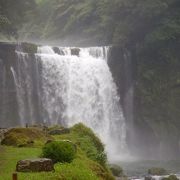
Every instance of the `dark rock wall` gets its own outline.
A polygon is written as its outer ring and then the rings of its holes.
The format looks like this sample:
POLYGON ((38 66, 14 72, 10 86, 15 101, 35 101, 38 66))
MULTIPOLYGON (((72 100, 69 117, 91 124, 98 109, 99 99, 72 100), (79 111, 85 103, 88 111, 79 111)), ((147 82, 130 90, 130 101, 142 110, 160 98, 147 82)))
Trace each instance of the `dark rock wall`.
POLYGON ((180 153, 179 146, 179 141, 180 113, 179 109, 180 105, 180 90, 177 84, 178 84, 180 75, 180 63, 177 55, 170 59, 170 56, 163 58, 154 53, 150 54, 146 52, 143 54, 138 53, 138 50, 129 48, 127 49, 123 49, 119 47, 111 47, 110 54, 109 65, 115 81, 118 87, 118 90, 121 97, 121 101, 126 119, 127 125, 127 141, 131 152, 137 156, 146 158, 171 159, 177 159, 180 153), (133 87, 133 94, 131 97, 131 101, 127 100, 127 91, 133 87), (133 108, 127 105, 129 103, 133 104, 133 108))
POLYGON ((42 112, 41 114, 42 108, 41 103, 39 99, 41 92, 40 85, 41 81, 40 77, 41 69, 41 64, 37 60, 34 53, 37 52, 37 46, 28 43, 18 44, 0 43, 0 127, 3 128, 20 125, 21 121, 24 121, 30 124, 37 122, 42 123, 42 112), (18 100, 21 98, 23 103, 24 108, 23 108, 26 112, 21 113, 18 100), (18 53, 15 52, 19 50, 23 52, 28 52, 28 56, 18 56, 18 53), (17 94, 18 92, 18 88, 20 88, 21 93, 17 94), (13 71, 14 71, 16 78, 13 76, 13 71), (15 84, 15 80, 18 84, 18 85, 15 84))
POLYGON ((15 64, 16 54, 15 56, 15 51, 16 45, 12 44, 0 43, 0 126, 3 127, 8 126, 12 126, 17 125, 19 117, 18 114, 18 108, 16 98, 16 90, 14 82, 13 77, 11 70, 11 66, 16 66, 15 64))

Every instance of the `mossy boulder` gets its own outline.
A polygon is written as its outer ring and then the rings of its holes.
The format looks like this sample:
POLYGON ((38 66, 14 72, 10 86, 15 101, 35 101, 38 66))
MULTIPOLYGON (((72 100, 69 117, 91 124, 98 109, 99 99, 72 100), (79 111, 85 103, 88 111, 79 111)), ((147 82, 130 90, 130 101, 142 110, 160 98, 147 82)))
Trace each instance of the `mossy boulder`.
POLYGON ((154 167, 148 170, 148 174, 153 175, 160 175, 158 176, 167 175, 168 174, 167 170, 163 169, 165 168, 160 168, 154 167))
POLYGON ((37 53, 37 45, 29 43, 22 43, 23 52, 31 54, 33 54, 37 53))
POLYGON ((124 177, 123 169, 119 166, 115 164, 110 164, 109 166, 111 171, 114 176, 119 177, 124 177))
POLYGON ((48 140, 53 140, 53 138, 49 135, 48 135, 44 132, 41 130, 37 128, 14 128, 10 130, 4 134, 4 138, 1 143, 3 145, 13 146, 22 147, 31 146, 40 145, 44 144, 48 140))
POLYGON ((16 167, 16 171, 19 172, 42 172, 42 171, 46 172, 50 171, 54 171, 54 167, 53 163, 51 159, 43 158, 38 158, 36 159, 27 159, 18 161, 16 167))
POLYGON ((171 175, 168 177, 166 177, 161 180, 178 180, 177 176, 175 175, 171 175))

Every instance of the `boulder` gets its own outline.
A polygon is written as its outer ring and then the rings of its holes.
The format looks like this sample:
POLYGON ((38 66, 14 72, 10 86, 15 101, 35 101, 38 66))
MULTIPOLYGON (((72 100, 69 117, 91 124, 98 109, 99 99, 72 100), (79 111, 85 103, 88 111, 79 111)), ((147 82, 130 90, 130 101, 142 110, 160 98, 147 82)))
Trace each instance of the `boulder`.
POLYGON ((66 134, 70 133, 70 129, 66 128, 62 128, 64 129, 56 129, 49 131, 49 134, 52 135, 59 135, 66 134))
POLYGON ((61 55, 65 55, 65 54, 62 49, 61 49, 57 47, 53 47, 54 52, 57 54, 61 55))
POLYGON ((152 168, 148 170, 148 174, 153 175, 158 175, 159 176, 166 175, 169 173, 163 168, 159 168, 153 167, 155 168, 152 168))
POLYGON ((27 159, 18 161, 16 167, 16 171, 21 172, 38 172, 47 171, 45 172, 50 171, 54 171, 54 167, 53 163, 51 159, 43 158, 38 158, 36 159, 27 159))
POLYGON ((123 169, 119 166, 115 164, 110 164, 109 166, 111 171, 114 176, 119 177, 123 177, 124 176, 123 169))
POLYGON ((72 48, 71 51, 71 55, 79 56, 80 49, 78 48, 72 48))
POLYGON ((165 177, 161 180, 178 180, 177 176, 175 175, 171 175, 167 177, 165 177))
POLYGON ((13 146, 20 147, 24 147, 35 146, 37 144, 39 145, 40 141, 43 145, 48 139, 53 140, 53 138, 45 132, 38 128, 12 128, 4 134, 4 137, 1 142, 2 145, 13 146))

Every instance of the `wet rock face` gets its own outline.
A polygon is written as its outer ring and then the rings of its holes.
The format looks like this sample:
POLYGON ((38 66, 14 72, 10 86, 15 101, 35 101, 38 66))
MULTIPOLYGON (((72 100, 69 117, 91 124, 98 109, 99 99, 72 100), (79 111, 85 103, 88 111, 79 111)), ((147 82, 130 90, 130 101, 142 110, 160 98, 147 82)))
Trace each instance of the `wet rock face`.
POLYGON ((44 171, 46 172, 55 170, 54 169, 53 163, 51 159, 43 158, 39 158, 37 159, 30 159, 22 160, 18 161, 16 167, 16 171, 21 172, 40 172, 44 171))
POLYGON ((78 48, 72 48, 71 51, 71 55, 74 55, 79 56, 80 49, 78 48))
POLYGON ((9 129, 0 128, 0 143, 4 137, 4 135, 8 130, 9 129))
POLYGON ((62 49, 61 51, 61 49, 57 47, 53 47, 54 52, 60 55, 65 55, 63 51, 62 49))
POLYGON ((4 128, 17 125, 18 118, 18 111, 16 97, 16 91, 12 74, 11 69, 11 67, 16 67, 16 57, 17 59, 15 52, 16 46, 15 44, 3 43, 1 41, 0 46, 0 128, 4 128))

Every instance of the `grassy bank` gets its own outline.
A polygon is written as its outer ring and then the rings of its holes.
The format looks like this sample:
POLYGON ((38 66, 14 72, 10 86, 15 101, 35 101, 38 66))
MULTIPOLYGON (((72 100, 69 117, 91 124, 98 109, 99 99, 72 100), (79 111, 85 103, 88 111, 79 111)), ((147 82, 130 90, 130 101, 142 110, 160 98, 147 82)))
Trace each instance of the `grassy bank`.
MULTIPOLYGON (((56 140, 64 140, 64 139, 72 141, 77 147, 77 153, 75 159, 70 163, 56 163, 54 167, 55 167, 55 172, 26 173, 18 173, 18 180, 26 180, 24 179, 33 180, 51 180, 61 179, 68 180, 72 179, 76 180, 92 180, 105 179, 109 180, 114 179, 107 167, 105 161, 105 157, 101 157, 101 153, 103 153, 103 148, 102 144, 99 140, 89 128, 87 128, 81 124, 79 124, 70 129, 70 133, 66 134, 51 136, 56 140), (103 158, 103 161, 99 160, 103 158)), ((17 161, 24 159, 31 158, 38 158, 42 153, 42 146, 36 144, 31 147, 26 147, 4 146, 6 145, 0 146, 0 177, 4 180, 10 180, 13 172, 15 171, 17 161)))

